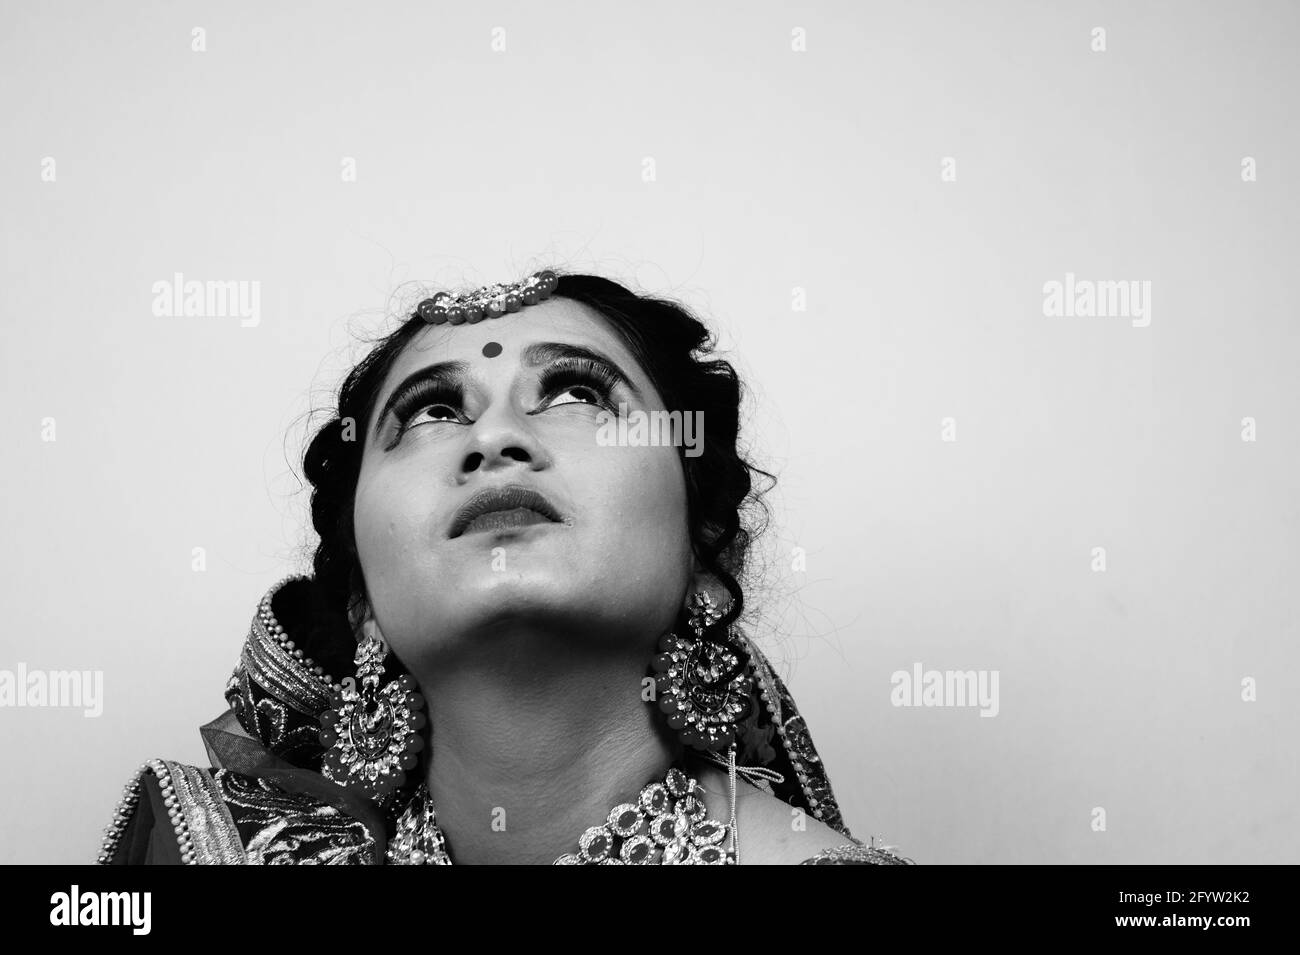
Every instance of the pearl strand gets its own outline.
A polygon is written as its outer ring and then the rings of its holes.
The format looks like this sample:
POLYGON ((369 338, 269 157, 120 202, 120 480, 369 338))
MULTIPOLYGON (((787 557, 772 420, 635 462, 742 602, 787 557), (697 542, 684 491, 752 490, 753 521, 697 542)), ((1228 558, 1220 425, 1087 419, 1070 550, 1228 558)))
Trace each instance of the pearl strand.
POLYGON ((291 576, 283 579, 268 591, 258 605, 258 618, 270 636, 274 638, 287 655, 300 662, 305 670, 319 679, 326 687, 333 688, 335 680, 309 657, 305 657, 303 652, 289 636, 272 611, 272 597, 288 583, 297 578, 291 576))
POLYGON ((144 773, 152 772, 157 780, 180 853, 182 864, 191 865, 197 864, 192 837, 177 798, 170 771, 162 759, 151 759, 143 764, 125 787, 111 823, 106 829, 97 864, 104 865, 110 864, 143 793, 144 773))

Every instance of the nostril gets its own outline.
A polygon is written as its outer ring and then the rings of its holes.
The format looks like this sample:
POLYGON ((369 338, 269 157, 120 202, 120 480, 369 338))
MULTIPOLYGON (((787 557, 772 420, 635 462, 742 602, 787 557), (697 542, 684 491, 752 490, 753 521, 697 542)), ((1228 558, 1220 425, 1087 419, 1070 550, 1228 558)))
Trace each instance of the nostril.
POLYGON ((489 446, 483 451, 484 445, 480 444, 476 450, 467 451, 462 464, 462 474, 469 474, 482 469, 492 468, 507 463, 517 463, 532 466, 535 460, 534 455, 521 445, 509 445, 497 448, 489 446))

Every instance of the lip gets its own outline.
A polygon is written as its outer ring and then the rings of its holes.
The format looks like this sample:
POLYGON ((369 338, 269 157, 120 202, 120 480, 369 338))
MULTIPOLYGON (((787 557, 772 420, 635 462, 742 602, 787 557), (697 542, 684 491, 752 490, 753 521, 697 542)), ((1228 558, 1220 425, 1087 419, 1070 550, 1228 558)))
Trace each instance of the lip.
POLYGON ((509 511, 522 508, 536 512, 551 522, 563 523, 563 518, 547 498, 535 490, 524 485, 513 484, 479 490, 456 512, 449 531, 449 538, 458 538, 475 519, 485 514, 500 511, 509 511))

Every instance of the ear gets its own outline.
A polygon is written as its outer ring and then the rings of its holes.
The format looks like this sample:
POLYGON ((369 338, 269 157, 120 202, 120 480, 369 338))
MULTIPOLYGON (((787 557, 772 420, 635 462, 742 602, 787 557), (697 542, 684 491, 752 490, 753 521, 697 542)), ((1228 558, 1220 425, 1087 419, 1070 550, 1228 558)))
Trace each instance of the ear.
POLYGON ((377 635, 377 625, 371 608, 368 602, 363 598, 355 601, 349 607, 349 620, 354 636, 360 639, 363 633, 375 630, 377 635))
POLYGON ((374 616, 367 608, 363 615, 359 626, 353 631, 358 645, 369 638, 375 641, 379 644, 381 654, 387 655, 391 649, 384 637, 374 616))

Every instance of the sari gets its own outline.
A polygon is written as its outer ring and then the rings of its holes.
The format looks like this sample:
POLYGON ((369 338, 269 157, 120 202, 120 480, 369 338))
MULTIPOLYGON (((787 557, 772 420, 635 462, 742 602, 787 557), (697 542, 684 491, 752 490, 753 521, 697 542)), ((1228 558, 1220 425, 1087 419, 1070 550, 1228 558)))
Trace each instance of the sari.
MULTIPOLYGON (((385 807, 327 779, 321 772, 320 714, 331 707, 335 682, 326 672, 327 666, 342 670, 350 654, 340 655, 340 620, 330 620, 312 577, 290 577, 273 586, 260 601, 224 695, 228 709, 199 729, 211 765, 204 768, 162 759, 150 759, 132 775, 102 846, 99 863, 119 865, 184 864, 383 864, 399 818, 415 799, 413 783, 401 788, 385 807)), ((734 627, 747 653, 753 679, 749 713, 738 734, 738 765, 767 769, 761 786, 791 807, 807 813, 844 837, 845 843, 806 859, 802 864, 911 864, 889 848, 865 844, 850 834, 807 726, 788 691, 757 646, 734 627)))

